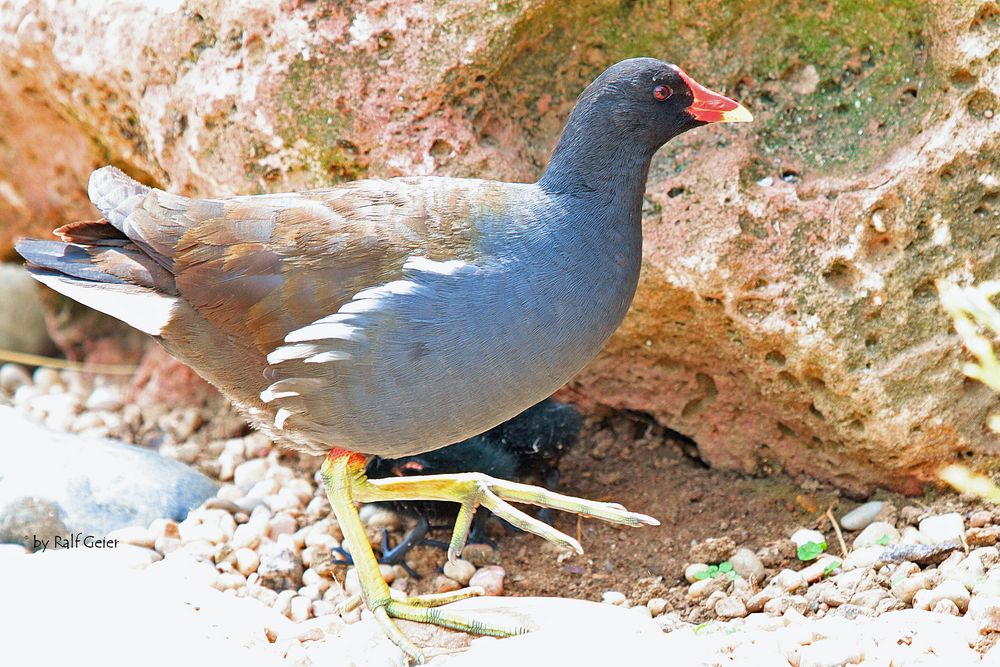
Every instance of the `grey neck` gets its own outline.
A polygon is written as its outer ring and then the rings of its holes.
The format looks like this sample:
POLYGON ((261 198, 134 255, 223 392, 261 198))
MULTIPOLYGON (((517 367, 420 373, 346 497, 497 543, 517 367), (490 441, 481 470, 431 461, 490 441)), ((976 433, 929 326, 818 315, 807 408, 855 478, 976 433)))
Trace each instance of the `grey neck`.
POLYGON ((595 132, 591 123, 585 123, 573 116, 562 134, 547 168, 538 184, 542 189, 553 194, 574 195, 589 198, 595 197, 609 204, 615 203, 620 206, 640 208, 653 152, 630 141, 611 136, 612 132, 595 132))

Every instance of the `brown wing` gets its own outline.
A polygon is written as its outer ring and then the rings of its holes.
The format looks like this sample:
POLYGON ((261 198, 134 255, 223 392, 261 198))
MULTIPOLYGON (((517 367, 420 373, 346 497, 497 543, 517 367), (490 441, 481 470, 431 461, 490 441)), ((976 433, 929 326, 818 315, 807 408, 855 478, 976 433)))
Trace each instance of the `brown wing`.
POLYGON ((463 182, 446 179, 402 179, 387 181, 363 181, 337 188, 302 193, 194 200, 152 189, 123 222, 127 233, 174 274, 177 293, 211 324, 229 335, 251 342, 264 356, 281 345, 286 334, 336 311, 358 291, 399 278, 406 256, 418 250, 432 258, 471 258, 475 235, 468 209, 460 204, 465 198, 452 191, 463 182))

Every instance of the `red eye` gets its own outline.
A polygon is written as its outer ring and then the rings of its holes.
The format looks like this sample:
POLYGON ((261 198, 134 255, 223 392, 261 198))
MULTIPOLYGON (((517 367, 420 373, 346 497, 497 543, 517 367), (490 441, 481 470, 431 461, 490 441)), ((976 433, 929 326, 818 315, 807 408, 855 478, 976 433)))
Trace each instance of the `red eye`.
POLYGON ((670 87, 661 84, 656 86, 653 91, 653 94, 656 100, 661 101, 661 102, 667 100, 671 96, 673 92, 670 87))

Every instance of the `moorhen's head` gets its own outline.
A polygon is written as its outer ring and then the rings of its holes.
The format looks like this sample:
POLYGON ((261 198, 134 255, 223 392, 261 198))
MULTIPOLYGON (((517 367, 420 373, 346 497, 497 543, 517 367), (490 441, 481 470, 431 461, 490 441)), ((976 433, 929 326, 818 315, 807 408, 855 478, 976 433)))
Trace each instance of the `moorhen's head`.
POLYGON ((549 190, 563 191, 581 188, 599 189, 603 187, 621 190, 624 182, 637 192, 641 190, 652 155, 672 138, 690 129, 714 122, 747 122, 753 120, 750 112, 737 102, 704 87, 675 65, 651 58, 635 58, 622 61, 608 68, 583 91, 576 103, 540 183, 549 190))
POLYGON ((583 92, 577 103, 577 110, 586 111, 588 124, 595 123, 605 132, 621 140, 647 146, 653 152, 672 138, 688 130, 713 122, 747 122, 753 120, 750 112, 737 102, 704 87, 675 65, 651 58, 634 58, 617 63, 606 70, 583 92))

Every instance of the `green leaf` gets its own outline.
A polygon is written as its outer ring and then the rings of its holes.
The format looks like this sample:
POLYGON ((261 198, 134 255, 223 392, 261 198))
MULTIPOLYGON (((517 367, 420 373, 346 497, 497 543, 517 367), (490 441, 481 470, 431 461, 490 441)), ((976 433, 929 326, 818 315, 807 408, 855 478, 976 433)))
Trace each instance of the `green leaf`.
POLYGON ((879 546, 880 545, 885 546, 889 543, 890 539, 890 537, 888 534, 884 534, 878 541, 879 546))
POLYGON ((840 568, 842 563, 838 560, 834 560, 827 564, 827 566, 825 567, 821 578, 826 578, 832 574, 834 570, 840 568))
POLYGON ((733 569, 733 564, 729 561, 724 561, 718 564, 718 571, 725 573, 731 572, 733 569))
POLYGON ((815 559, 825 551, 827 547, 827 543, 825 541, 818 543, 810 541, 799 546, 797 550, 797 557, 803 561, 810 561, 815 559))
POLYGON ((695 574, 694 577, 697 580, 703 580, 709 578, 709 570, 705 569, 707 570, 700 571, 695 574))

